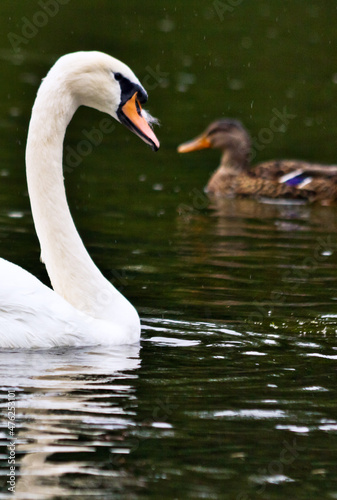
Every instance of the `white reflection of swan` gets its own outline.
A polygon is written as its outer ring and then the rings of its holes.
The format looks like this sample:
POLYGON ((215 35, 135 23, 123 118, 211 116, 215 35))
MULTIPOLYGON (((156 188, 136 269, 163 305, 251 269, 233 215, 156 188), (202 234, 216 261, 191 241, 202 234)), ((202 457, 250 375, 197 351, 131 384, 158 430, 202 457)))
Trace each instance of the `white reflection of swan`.
POLYGON ((90 464, 90 453, 95 451, 94 444, 77 442, 81 429, 91 434, 93 442, 100 439, 98 435, 106 429, 110 431, 116 429, 121 431, 131 423, 120 404, 116 404, 121 395, 128 398, 134 398, 133 384, 125 383, 136 376, 133 372, 140 366, 139 345, 105 348, 101 347, 47 351, 24 351, 13 353, 0 352, 0 385, 3 390, 15 391, 16 397, 16 458, 20 460, 20 474, 16 479, 15 495, 10 498, 26 499, 53 498, 58 495, 69 498, 71 492, 64 486, 63 475, 67 473, 90 474, 99 474, 90 464), (64 460, 58 463, 48 459, 52 453, 64 453, 75 452, 87 454, 84 462, 64 460), (125 382, 119 385, 118 379, 125 382), (85 430, 89 425, 90 431, 85 430))
POLYGON ((48 348, 58 346, 80 346, 102 344, 114 345, 129 344, 139 341, 140 333, 140 324, 137 312, 124 296, 105 278, 94 264, 85 248, 72 219, 66 199, 62 169, 63 138, 68 124, 79 105, 85 105, 106 113, 129 128, 155 150, 159 149, 159 142, 148 123, 155 120, 140 107, 147 99, 147 93, 130 68, 118 60, 99 52, 79 52, 63 56, 54 65, 40 86, 33 109, 28 134, 26 153, 26 165, 28 188, 34 222, 41 247, 41 259, 45 264, 55 292, 44 285, 28 272, 4 259, 0 259, 0 348, 48 348))

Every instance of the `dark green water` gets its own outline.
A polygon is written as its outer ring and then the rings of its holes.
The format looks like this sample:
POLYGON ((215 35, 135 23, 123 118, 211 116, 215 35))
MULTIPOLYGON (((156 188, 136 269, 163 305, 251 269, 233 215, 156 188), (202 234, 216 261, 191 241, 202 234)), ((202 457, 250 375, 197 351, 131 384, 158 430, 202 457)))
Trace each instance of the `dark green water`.
MULTIPOLYGON (((261 204, 253 200, 208 200, 201 190, 218 161, 217 151, 178 156, 175 146, 199 133, 213 119, 224 115, 240 119, 253 134, 257 161, 278 157, 336 163, 337 113, 337 2, 304 1, 226 0, 219 2, 135 1, 119 2, 76 0, 59 2, 46 16, 39 14, 46 3, 2 0, 0 8, 0 255, 28 269, 47 284, 48 278, 39 260, 39 250, 30 213, 24 173, 24 150, 30 111, 39 82, 59 55, 76 50, 101 49, 129 64, 149 91, 149 111, 160 119, 161 150, 155 154, 120 125, 73 168, 65 174, 69 203, 81 236, 99 268, 130 299, 141 315, 143 326, 141 346, 34 352, 0 353, 1 407, 0 498, 12 497, 6 486, 9 454, 8 391, 13 395, 16 410, 16 498, 217 499, 242 500, 337 499, 336 323, 337 319, 337 208, 332 207, 261 204), (279 113, 289 115, 278 132, 270 133, 272 119, 279 113)), ((101 114, 80 108, 67 132, 66 147, 76 152, 86 133, 100 126, 101 114)))

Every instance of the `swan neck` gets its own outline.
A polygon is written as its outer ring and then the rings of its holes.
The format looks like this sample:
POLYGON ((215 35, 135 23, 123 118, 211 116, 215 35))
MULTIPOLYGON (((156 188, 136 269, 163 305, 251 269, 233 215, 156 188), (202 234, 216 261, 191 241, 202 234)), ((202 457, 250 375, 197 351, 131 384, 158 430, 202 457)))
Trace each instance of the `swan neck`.
POLYGON ((26 154, 26 168, 28 188, 34 222, 41 249, 41 259, 45 265, 54 290, 62 296, 76 308, 96 318, 110 319, 110 310, 116 310, 116 302, 128 302, 104 277, 95 265, 85 248, 72 219, 65 194, 62 163, 63 143, 66 128, 78 106, 71 94, 61 82, 48 82, 48 75, 40 88, 33 109, 28 134, 26 154))

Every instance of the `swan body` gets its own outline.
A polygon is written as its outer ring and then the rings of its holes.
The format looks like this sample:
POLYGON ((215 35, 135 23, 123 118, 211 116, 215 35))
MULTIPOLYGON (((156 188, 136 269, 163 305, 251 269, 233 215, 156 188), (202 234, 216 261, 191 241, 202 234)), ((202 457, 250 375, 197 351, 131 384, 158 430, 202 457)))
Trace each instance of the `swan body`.
POLYGON ((196 138, 182 144, 178 148, 178 152, 183 153, 207 148, 218 149, 222 151, 221 163, 209 180, 205 189, 208 193, 216 195, 227 195, 249 196, 263 198, 280 198, 295 199, 312 202, 319 202, 323 204, 328 204, 337 200, 337 165, 330 165, 312 164, 304 161, 296 160, 272 160, 250 167, 251 145, 251 140, 248 133, 239 121, 228 119, 222 119, 212 122, 204 132, 196 138))
POLYGON ((159 143, 149 124, 155 120, 140 107, 147 99, 146 92, 130 68, 118 60, 100 52, 78 52, 62 56, 51 69, 39 88, 32 112, 28 134, 26 152, 26 169, 28 188, 34 222, 41 249, 41 260, 45 263, 54 291, 43 284, 36 278, 15 264, 0 259, 0 348, 48 348, 56 346, 75 346, 101 344, 119 345, 136 343, 140 337, 140 321, 136 310, 122 294, 106 279, 95 265, 84 246, 75 226, 69 210, 64 187, 62 165, 63 143, 66 128, 77 108, 82 104, 107 113, 133 131, 155 150, 159 149, 159 143))

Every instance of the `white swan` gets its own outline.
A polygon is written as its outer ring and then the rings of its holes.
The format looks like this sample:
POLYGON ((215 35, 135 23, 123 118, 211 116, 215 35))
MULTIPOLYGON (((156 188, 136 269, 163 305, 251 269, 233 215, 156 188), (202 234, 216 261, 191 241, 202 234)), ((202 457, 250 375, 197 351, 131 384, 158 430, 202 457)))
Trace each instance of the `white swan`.
POLYGON ((77 346, 99 344, 119 345, 136 343, 140 337, 140 321, 137 312, 124 296, 104 277, 95 265, 86 250, 73 222, 67 203, 64 186, 62 167, 63 142, 66 128, 77 108, 82 104, 107 113, 133 131, 155 150, 159 149, 159 142, 149 125, 154 119, 140 107, 147 99, 147 93, 130 68, 118 60, 100 52, 78 52, 62 56, 51 69, 39 88, 30 121, 26 152, 26 172, 33 219, 41 248, 41 260, 45 263, 54 291, 23 269, 0 258, 0 348, 48 348, 56 346, 77 346))

